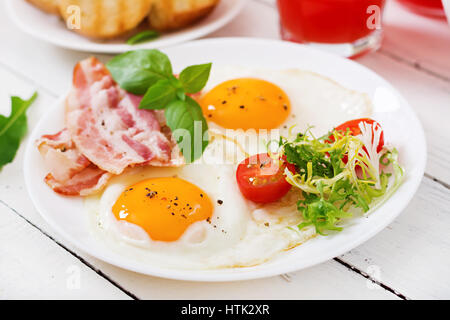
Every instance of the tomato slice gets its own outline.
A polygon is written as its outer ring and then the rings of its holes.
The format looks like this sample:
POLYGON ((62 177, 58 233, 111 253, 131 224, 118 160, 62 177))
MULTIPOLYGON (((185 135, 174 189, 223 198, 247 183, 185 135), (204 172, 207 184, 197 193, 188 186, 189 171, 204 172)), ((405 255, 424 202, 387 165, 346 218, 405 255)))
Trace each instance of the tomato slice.
POLYGON ((276 201, 283 197, 292 187, 285 179, 284 172, 286 167, 293 173, 295 173, 295 165, 287 163, 284 157, 280 160, 272 159, 267 153, 263 153, 251 156, 239 164, 236 174, 237 183, 244 197, 256 203, 268 203, 276 201))
MULTIPOLYGON (((379 123, 372 119, 366 118, 360 118, 362 119, 357 119, 348 121, 336 127, 336 131, 343 133, 344 133, 348 130, 350 131, 351 135, 355 136, 361 134, 361 131, 359 127, 359 123, 364 122, 368 124, 372 125, 373 128, 381 128, 381 125, 379 123)), ((383 149, 384 145, 384 132, 382 131, 380 136, 380 140, 377 147, 377 152, 379 152, 383 149)), ((334 136, 333 139, 334 141, 334 136)))

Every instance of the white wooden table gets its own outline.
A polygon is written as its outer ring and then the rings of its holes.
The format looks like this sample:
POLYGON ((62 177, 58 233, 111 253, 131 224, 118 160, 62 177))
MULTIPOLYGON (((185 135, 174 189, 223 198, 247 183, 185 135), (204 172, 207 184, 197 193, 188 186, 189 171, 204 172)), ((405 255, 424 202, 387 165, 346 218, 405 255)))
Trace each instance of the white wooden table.
MULTIPOLYGON (((393 84, 407 98, 422 122, 427 135, 428 149, 428 162, 425 176, 417 193, 408 207, 391 225, 361 246, 341 256, 317 266, 281 277, 230 283, 201 283, 165 280, 141 275, 114 267, 85 254, 61 239, 43 220, 33 207, 25 191, 22 169, 24 143, 19 151, 15 161, 0 172, 0 298, 33 298, 178 299, 312 299, 316 298, 335 299, 439 299, 450 298, 450 155, 450 27, 443 21, 424 18, 410 13, 391 1, 388 5, 385 16, 386 37, 381 50, 359 59, 358 62, 374 70, 393 84)), ((3 1, 0 5, 0 112, 8 114, 10 105, 9 95, 28 97, 35 89, 41 94, 28 113, 30 130, 39 118, 68 87, 74 63, 88 55, 58 48, 38 41, 20 32, 5 14, 3 1)), ((278 16, 273 0, 250 0, 240 17, 210 37, 241 36, 278 38, 278 16)))

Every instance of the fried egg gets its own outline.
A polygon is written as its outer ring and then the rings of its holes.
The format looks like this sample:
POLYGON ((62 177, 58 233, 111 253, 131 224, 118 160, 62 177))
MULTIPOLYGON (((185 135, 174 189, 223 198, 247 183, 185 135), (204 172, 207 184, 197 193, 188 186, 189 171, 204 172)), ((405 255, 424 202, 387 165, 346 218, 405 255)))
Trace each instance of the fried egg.
POLYGON ((198 100, 209 125, 210 142, 200 160, 180 168, 166 168, 152 167, 128 169, 123 174, 112 179, 102 195, 86 199, 86 205, 93 219, 93 231, 114 250, 126 257, 164 267, 180 269, 207 269, 254 266, 273 258, 284 251, 301 244, 316 235, 313 226, 299 230, 295 227, 303 221, 295 205, 302 193, 293 188, 284 198, 271 204, 257 205, 247 200, 241 195, 235 179, 237 165, 249 155, 267 152, 269 141, 276 141, 294 125, 301 131, 315 124, 314 134, 324 134, 334 126, 350 119, 370 116, 372 107, 367 95, 347 89, 328 79, 310 72, 298 70, 279 71, 233 67, 217 67, 212 70, 210 80, 198 100))
POLYGON ((289 98, 283 90, 271 82, 255 78, 240 78, 229 80, 221 83, 212 89, 203 96, 200 101, 203 111, 208 120, 212 121, 225 128, 232 129, 276 129, 286 121, 291 109, 289 98))
POLYGON ((313 230, 301 232, 287 227, 300 223, 301 219, 295 209, 295 201, 282 203, 269 209, 256 206, 242 197, 235 180, 235 165, 222 163, 224 149, 228 153, 236 152, 241 154, 230 156, 242 159, 246 156, 239 148, 232 147, 236 142, 214 135, 212 141, 205 151, 203 158, 181 168, 160 168, 154 167, 129 169, 123 174, 112 179, 103 193, 86 199, 86 205, 93 219, 94 232, 114 250, 125 256, 150 263, 171 268, 194 269, 208 269, 256 265, 269 259, 283 250, 298 245, 315 234, 313 230), (285 208, 282 215, 275 209, 285 208), (207 164, 204 159, 210 159, 207 164))
POLYGON ((141 181, 124 190, 116 201, 112 208, 112 212, 117 220, 122 221, 141 226, 151 239, 158 241, 176 241, 182 236, 188 227, 198 221, 210 219, 213 213, 213 209, 211 201, 206 193, 195 185, 187 181, 177 177, 164 177, 160 178, 152 178, 141 181))
POLYGON ((225 129, 285 129, 295 125, 299 131, 314 125, 313 132, 319 135, 348 120, 358 118, 371 116, 372 110, 372 104, 367 94, 348 89, 334 81, 318 74, 297 69, 281 70, 257 69, 244 67, 222 66, 217 66, 212 69, 210 78, 204 90, 205 93, 199 101, 207 121, 225 129))

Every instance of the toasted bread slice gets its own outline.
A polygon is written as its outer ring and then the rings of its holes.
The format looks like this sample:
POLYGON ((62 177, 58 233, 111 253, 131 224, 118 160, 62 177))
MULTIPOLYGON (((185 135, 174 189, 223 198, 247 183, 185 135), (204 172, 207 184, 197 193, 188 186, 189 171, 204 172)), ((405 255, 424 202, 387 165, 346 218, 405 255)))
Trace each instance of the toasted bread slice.
POLYGON ((60 0, 59 8, 60 13, 65 20, 72 19, 76 19, 72 6, 79 6, 81 15, 80 29, 74 28, 74 31, 89 37, 106 39, 119 36, 137 27, 144 18, 149 14, 153 0, 64 0, 60 0))
POLYGON ((206 16, 216 7, 220 0, 154 0, 154 2, 149 17, 150 28, 160 31, 167 31, 182 28, 206 16))
POLYGON ((59 0, 27 0, 27 1, 41 9, 47 12, 55 14, 58 14, 59 10, 58 8, 59 2, 59 0))

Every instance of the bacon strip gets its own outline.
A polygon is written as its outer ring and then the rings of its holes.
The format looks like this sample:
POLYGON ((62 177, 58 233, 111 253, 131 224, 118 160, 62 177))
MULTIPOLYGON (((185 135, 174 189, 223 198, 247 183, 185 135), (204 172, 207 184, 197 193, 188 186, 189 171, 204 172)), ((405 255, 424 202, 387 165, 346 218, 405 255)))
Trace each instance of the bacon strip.
POLYGON ((86 168, 82 171, 74 175, 70 180, 62 182, 55 179, 51 173, 46 176, 44 180, 54 191, 60 194, 68 196, 86 196, 97 193, 105 187, 108 181, 112 174, 105 172, 92 164, 86 168))
POLYGON ((165 124, 158 112, 151 110, 142 110, 138 108, 141 98, 128 93, 121 89, 114 81, 105 66, 95 58, 89 58, 77 64, 74 70, 73 87, 66 104, 66 124, 73 141, 80 152, 94 164, 104 170, 114 174, 121 174, 126 167, 138 165, 169 166, 178 166, 183 164, 184 160, 176 143, 172 138, 170 132, 165 128, 165 124))
POLYGON ((37 141, 38 148, 50 170, 44 180, 55 192, 65 195, 78 195, 85 196, 100 191, 114 174, 121 174, 126 167, 138 165, 169 166, 178 166, 184 164, 184 159, 176 143, 173 139, 170 129, 166 126, 163 111, 140 110, 138 107, 142 98, 128 93, 120 88, 114 81, 105 66, 93 57, 78 63, 74 69, 73 82, 73 87, 66 101, 66 122, 67 128, 53 135, 46 135, 37 141))
POLYGON ((44 135, 36 142, 37 146, 47 165, 50 169, 50 173, 45 178, 45 182, 56 192, 61 194, 70 196, 79 195, 84 196, 95 193, 103 188, 112 175, 100 169, 89 161, 87 158, 80 153, 73 142, 67 129, 65 129, 53 135, 44 135))

